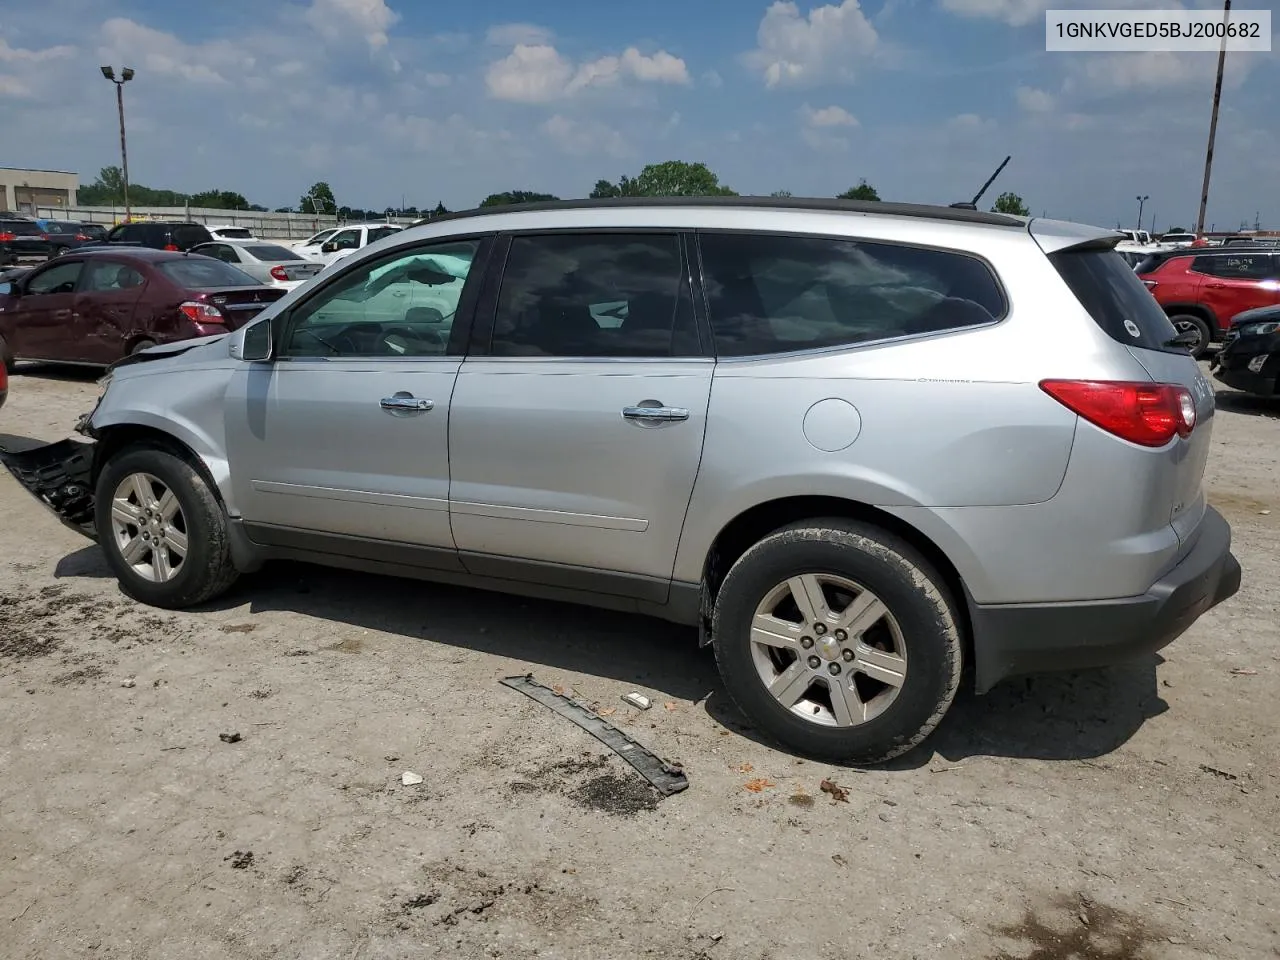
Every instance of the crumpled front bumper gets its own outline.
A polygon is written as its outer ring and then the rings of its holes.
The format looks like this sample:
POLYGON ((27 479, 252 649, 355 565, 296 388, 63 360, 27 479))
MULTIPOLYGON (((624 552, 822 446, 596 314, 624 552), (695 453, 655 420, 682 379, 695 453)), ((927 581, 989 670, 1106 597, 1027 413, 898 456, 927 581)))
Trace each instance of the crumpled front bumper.
POLYGON ((0 449, 0 461, 23 487, 57 515, 64 524, 96 541, 97 535, 94 519, 94 493, 92 483, 94 443, 66 439, 21 452, 14 452, 0 449))

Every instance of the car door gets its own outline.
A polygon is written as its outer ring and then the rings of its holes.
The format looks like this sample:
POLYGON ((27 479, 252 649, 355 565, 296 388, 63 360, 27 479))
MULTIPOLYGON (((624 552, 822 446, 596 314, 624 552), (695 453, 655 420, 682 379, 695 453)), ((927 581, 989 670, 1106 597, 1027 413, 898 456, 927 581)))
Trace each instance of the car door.
POLYGON ((10 349, 16 358, 71 361, 82 360, 78 346, 71 334, 76 285, 84 265, 80 259, 59 259, 53 263, 36 270, 23 281, 22 295, 11 302, 10 312, 13 335, 10 349))
POLYGON ((1200 301, 1213 311, 1221 329, 1226 330, 1235 315, 1248 309, 1280 303, 1280 284, 1277 280, 1275 255, 1269 252, 1242 249, 1237 252, 1198 256, 1193 263, 1191 271, 1202 276, 1197 290, 1200 301))
POLYGON ((573 232, 511 236, 500 284, 486 292, 486 305, 477 323, 478 337, 457 378, 450 415, 450 507, 454 537, 466 568, 476 574, 572 587, 657 602, 667 598, 674 557, 699 463, 714 362, 706 352, 696 318, 683 236, 670 232, 573 232))
POLYGON ((146 288, 146 279, 137 267, 103 256, 96 256, 87 262, 80 279, 73 306, 73 329, 83 359, 88 362, 110 364, 128 353, 128 336, 136 330, 135 309, 146 288))
POLYGON ((276 355, 270 362, 247 363, 234 376, 226 398, 227 441, 235 503, 252 537, 259 542, 459 570, 448 517, 448 426, 450 403, 490 239, 475 237, 407 246, 340 271, 277 320, 276 355), (396 295, 409 285, 422 287, 422 296, 437 305, 432 312, 412 309, 416 295, 396 295), (449 269, 434 267, 438 257, 449 269))

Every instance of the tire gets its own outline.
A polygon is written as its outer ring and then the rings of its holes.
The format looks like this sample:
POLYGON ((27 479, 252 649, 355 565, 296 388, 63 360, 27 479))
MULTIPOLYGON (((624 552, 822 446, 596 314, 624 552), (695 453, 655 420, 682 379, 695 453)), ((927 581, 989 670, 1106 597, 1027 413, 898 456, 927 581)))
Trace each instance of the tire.
POLYGON ((158 447, 129 447, 111 457, 101 471, 95 489, 95 524, 106 559, 125 593, 141 603, 173 610, 199 605, 226 591, 238 577, 231 559, 226 515, 206 479, 186 460, 158 447), (151 494, 153 513, 165 512, 168 524, 148 522, 140 507, 146 505, 134 478, 143 475, 151 494), (161 537, 169 575, 166 579, 152 540, 144 542, 143 533, 161 537), (113 501, 127 480, 133 493, 117 508, 113 501), (142 551, 130 561, 123 552, 127 543, 142 551), (161 491, 170 491, 174 499, 168 501, 161 491), (132 514, 131 523, 122 521, 125 513, 132 514))
POLYGON ((0 362, 7 374, 11 374, 15 372, 16 362, 3 337, 0 337, 0 362))
POLYGON ((907 543, 874 526, 836 518, 805 521, 777 530, 751 547, 730 569, 717 596, 713 618, 713 643, 720 672, 731 698, 761 730, 796 752, 822 760, 860 764, 880 763, 913 749, 933 731, 952 704, 959 686, 963 661, 961 632, 945 582, 925 559, 907 543), (827 627, 786 625, 783 648, 757 642, 753 637, 778 637, 752 631, 758 609, 774 609, 778 620, 806 619, 788 582, 816 583, 828 608, 827 627), (868 598, 881 600, 886 614, 871 620, 880 608, 872 605, 843 632, 833 610, 852 615, 868 598), (786 701, 802 691, 789 707, 771 692, 765 677, 776 675, 786 701), (833 681, 857 692, 840 706, 834 694, 833 681), (775 609, 771 597, 781 598, 775 609))
POLYGON ((148 338, 143 338, 134 343, 129 350, 129 355, 136 354, 151 347, 156 346, 156 342, 148 338))
POLYGON ((1197 345, 1189 350, 1194 358, 1200 359, 1206 354, 1212 341, 1212 333, 1208 323, 1200 316, 1189 314, 1170 315, 1170 321, 1180 333, 1188 331, 1195 331, 1199 338, 1197 345))

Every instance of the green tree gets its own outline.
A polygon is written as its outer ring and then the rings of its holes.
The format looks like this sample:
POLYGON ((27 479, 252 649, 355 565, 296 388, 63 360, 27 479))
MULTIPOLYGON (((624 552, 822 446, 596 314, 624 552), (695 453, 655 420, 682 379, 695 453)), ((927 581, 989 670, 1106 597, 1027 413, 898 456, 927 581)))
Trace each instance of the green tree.
POLYGON ((287 206, 282 206, 284 207, 275 208, 274 212, 279 213, 294 213, 294 208, 287 206))
POLYGON ((300 199, 298 207, 299 211, 306 213, 311 213, 315 212, 332 214, 337 212, 338 208, 332 189, 327 182, 321 181, 314 184, 300 199))
POLYGON ((1030 216, 1030 210, 1020 196, 1011 192, 1005 192, 1000 195, 992 208, 992 212, 1000 213, 1018 216, 1030 216))
POLYGON ((491 194, 480 203, 480 207, 485 207, 559 200, 559 198, 550 194, 519 190, 491 194))
POLYGON ((869 184, 865 178, 861 178, 857 186, 851 188, 838 195, 836 199, 864 201, 880 201, 881 198, 875 188, 869 184))
POLYGON ((621 195, 619 185, 604 179, 601 179, 596 182, 595 186, 589 195, 590 199, 601 199, 617 197, 621 195))
POLYGON ((190 195, 188 201, 190 206, 208 208, 242 210, 248 208, 249 204, 245 197, 237 192, 221 190, 208 190, 190 195))
MULTIPOLYGON (((704 163, 673 160, 645 166, 633 183, 635 195, 646 196, 737 196, 736 192, 720 183, 717 176, 704 163)), ((620 190, 633 185, 624 179, 619 185, 620 190)))
POLYGON ((792 198, 793 196, 791 191, 783 189, 774 191, 770 195, 772 198, 792 198))
POLYGON ((430 217, 438 217, 449 213, 449 210, 445 206, 441 200, 430 213, 430 217))
POLYGON ((1184 233, 1188 232, 1185 227, 1178 226, 1174 226, 1169 228, 1166 232, 1169 233, 1184 233))

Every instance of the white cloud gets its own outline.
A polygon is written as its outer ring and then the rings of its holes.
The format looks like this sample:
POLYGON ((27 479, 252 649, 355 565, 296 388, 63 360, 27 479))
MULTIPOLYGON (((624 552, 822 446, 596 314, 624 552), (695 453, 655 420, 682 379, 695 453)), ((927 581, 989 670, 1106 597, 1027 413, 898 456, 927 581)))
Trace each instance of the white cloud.
MULTIPOLYGON (((1189 87, 1211 88, 1216 68, 1216 57, 1200 55, 1186 56, 1164 50, 1138 53, 1102 54, 1072 59, 1070 63, 1071 72, 1064 84, 1064 91, 1080 89, 1087 93, 1122 92, 1136 90, 1166 91, 1189 87)), ((1259 54, 1235 54, 1227 58, 1224 74, 1224 86, 1231 88, 1239 87, 1253 68, 1260 63, 1259 54)))
POLYGON ((486 41, 492 45, 513 47, 519 45, 537 46, 550 44, 554 37, 553 31, 545 27, 527 23, 508 23, 492 26, 486 33, 486 41))
POLYGON ((113 18, 103 24, 101 30, 102 43, 98 50, 102 62, 130 66, 155 76, 175 78, 198 84, 226 85, 229 77, 253 68, 257 61, 241 45, 225 41, 217 41, 196 45, 186 44, 174 35, 153 29, 125 18, 113 18))
POLYGON ((60 45, 38 50, 15 48, 9 45, 4 39, 0 37, 0 62, 41 62, 72 57, 77 51, 74 46, 66 45, 60 45))
POLYGON ((761 73, 768 87, 811 84, 834 80, 851 80, 857 66, 876 53, 880 38, 860 7, 859 0, 846 0, 838 5, 827 5, 812 9, 807 17, 802 15, 796 3, 785 0, 778 0, 767 9, 757 31, 757 47, 743 56, 747 66, 761 73))
POLYGON ((430 72, 423 75, 423 81, 428 87, 439 88, 450 86, 452 83, 452 78, 448 73, 430 72))
POLYGON ((491 64, 485 74, 489 94, 497 99, 529 103, 544 103, 570 96, 588 88, 608 86, 628 78, 643 82, 686 84, 690 83, 687 67, 683 60, 661 50, 650 56, 642 55, 636 47, 627 48, 621 56, 605 56, 576 67, 553 46, 546 44, 534 45, 518 44, 508 56, 491 64))
POLYGON ((859 121, 845 109, 837 105, 833 105, 815 110, 806 104, 801 109, 801 114, 808 126, 818 128, 849 127, 859 127, 859 121))
POLYGON ((995 19, 1000 20, 1012 26, 1023 26, 1029 24, 1042 15, 1051 6, 1051 0, 942 0, 943 8, 962 17, 995 19))
POLYGON ((1020 85, 1015 89, 1015 97, 1019 106, 1024 110, 1030 113, 1047 113, 1053 110, 1055 103, 1055 97, 1048 92, 1037 88, 1020 85))
POLYGON ((948 131, 960 134, 968 134, 993 130, 998 125, 994 119, 984 118, 974 113, 962 113, 948 119, 945 126, 948 131))
POLYGON ((3 75, 0 75, 0 96, 10 96, 16 98, 22 98, 29 97, 32 92, 29 86, 24 83, 17 78, 3 75))
POLYGON ((389 8, 384 0, 313 0, 311 7, 306 12, 306 18, 316 32, 330 40, 339 40, 349 35, 353 30, 363 38, 371 49, 376 50, 387 46, 389 28, 401 18, 389 8))
POLYGON ((625 158, 631 155, 632 151, 620 132, 602 123, 577 121, 557 113, 542 123, 539 129, 563 152, 581 156, 606 155, 616 158, 625 158))
POLYGON ((702 76, 701 79, 704 84, 710 88, 715 89, 723 88, 724 82, 722 77, 715 69, 706 71, 702 76))

